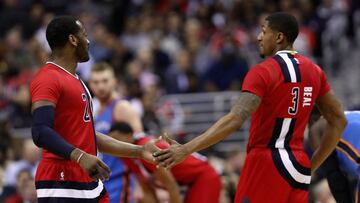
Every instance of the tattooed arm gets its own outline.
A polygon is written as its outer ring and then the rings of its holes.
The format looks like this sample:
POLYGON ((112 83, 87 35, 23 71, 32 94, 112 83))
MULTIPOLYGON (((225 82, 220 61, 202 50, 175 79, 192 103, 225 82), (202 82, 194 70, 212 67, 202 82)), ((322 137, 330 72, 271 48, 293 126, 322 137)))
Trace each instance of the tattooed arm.
POLYGON ((177 142, 165 136, 164 137, 171 145, 168 149, 155 153, 154 155, 161 166, 169 168, 185 159, 189 155, 194 152, 199 151, 208 147, 222 140, 241 127, 244 122, 257 108, 261 102, 261 98, 254 94, 247 92, 242 92, 239 98, 233 107, 230 112, 221 118, 205 132, 199 136, 187 143, 183 145, 178 144, 177 142))

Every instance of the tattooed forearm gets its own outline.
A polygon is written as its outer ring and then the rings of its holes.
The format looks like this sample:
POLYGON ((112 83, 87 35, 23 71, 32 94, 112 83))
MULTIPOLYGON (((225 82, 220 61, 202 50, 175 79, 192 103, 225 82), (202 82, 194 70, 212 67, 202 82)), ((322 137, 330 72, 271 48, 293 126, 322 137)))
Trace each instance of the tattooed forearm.
POLYGON ((238 116, 243 120, 246 120, 257 108, 261 102, 261 98, 258 96, 254 94, 247 92, 242 92, 240 95, 239 99, 238 99, 233 107, 232 106, 231 112, 238 116))

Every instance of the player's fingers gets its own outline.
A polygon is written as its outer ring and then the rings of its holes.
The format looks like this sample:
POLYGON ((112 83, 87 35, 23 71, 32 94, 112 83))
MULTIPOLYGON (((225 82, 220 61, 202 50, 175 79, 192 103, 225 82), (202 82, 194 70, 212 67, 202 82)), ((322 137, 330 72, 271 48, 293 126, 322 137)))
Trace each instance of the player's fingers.
POLYGON ((152 141, 154 142, 152 143, 156 143, 155 144, 159 142, 163 139, 162 136, 160 136, 152 141))
POLYGON ((109 178, 109 173, 99 166, 98 168, 99 174, 99 176, 102 181, 110 179, 109 178))
POLYGON ((99 160, 98 164, 100 165, 103 170, 105 170, 109 175, 111 172, 110 168, 103 162, 104 161, 99 160))
POLYGON ((97 174, 97 170, 96 167, 91 167, 93 168, 89 168, 87 171, 89 176, 92 177, 97 174))
POLYGON ((162 149, 164 150, 160 150, 158 151, 153 153, 153 155, 155 158, 164 154, 165 154, 169 153, 169 149, 162 149))
POLYGON ((173 161, 169 162, 168 165, 164 168, 168 170, 169 170, 174 166, 175 162, 173 161))
POLYGON ((98 169, 93 169, 95 170, 91 170, 93 171, 89 173, 89 175, 92 179, 96 181, 100 179, 100 176, 98 171, 96 170, 98 169))
POLYGON ((147 147, 145 148, 151 150, 152 152, 156 152, 160 150, 162 150, 156 146, 156 143, 159 142, 160 138, 156 138, 158 139, 152 140, 144 145, 147 147))
POLYGON ((160 156, 156 157, 156 161, 161 162, 165 161, 167 159, 171 156, 168 152, 167 154, 164 154, 160 156))
POLYGON ((168 136, 166 132, 164 134, 163 132, 162 138, 166 140, 165 141, 169 143, 170 144, 177 144, 177 142, 169 137, 168 136))
POLYGON ((166 168, 174 161, 172 157, 169 158, 161 162, 160 165, 165 168, 166 168))
POLYGON ((175 161, 171 163, 170 164, 168 167, 168 169, 170 169, 175 166, 176 162, 175 164, 175 161))

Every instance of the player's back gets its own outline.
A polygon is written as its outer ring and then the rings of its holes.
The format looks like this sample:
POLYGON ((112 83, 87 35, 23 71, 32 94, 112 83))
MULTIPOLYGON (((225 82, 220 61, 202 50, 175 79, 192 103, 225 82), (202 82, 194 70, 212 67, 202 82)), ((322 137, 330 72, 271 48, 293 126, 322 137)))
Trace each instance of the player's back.
MULTIPOLYGON (((247 158, 242 173, 246 177, 252 177, 255 171, 261 181, 270 184, 277 184, 279 188, 288 188, 289 184, 293 188, 304 190, 308 189, 311 179, 310 161, 303 148, 303 134, 309 117, 318 96, 326 94, 330 89, 324 73, 320 68, 305 57, 290 51, 280 51, 273 57, 268 59, 251 69, 245 79, 243 85, 243 91, 250 92, 262 98, 261 102, 257 109, 253 114, 251 124, 247 158), (288 184, 283 184, 285 179, 288 184), (268 167, 263 169, 264 164, 268 167)), ((239 188, 244 187, 254 188, 256 185, 251 184, 251 181, 260 182, 251 178, 240 178, 239 188)), ((240 190, 236 199, 241 198, 246 190, 240 190)), ((269 191, 265 188, 261 188, 255 187, 260 190, 269 191)))
MULTIPOLYGON (((178 183, 186 185, 192 184, 202 173, 216 174, 216 171, 212 167, 207 161, 207 158, 197 153, 193 153, 180 163, 172 168, 171 172, 177 181, 178 183)), ((150 141, 150 140, 155 139, 151 136, 147 137, 143 137, 136 141, 136 145, 143 145, 150 141)), ((143 160, 141 161, 145 168, 151 172, 156 171, 156 166, 143 160)), ((170 146, 165 141, 161 141, 156 144, 160 149, 165 149, 170 146)))
POLYGON ((330 88, 327 82, 326 77, 321 69, 309 59, 295 52, 285 51, 280 51, 273 57, 266 60, 253 68, 251 72, 244 82, 243 91, 248 91, 254 93, 262 98, 261 103, 255 113, 253 114, 248 145, 248 150, 255 148, 283 148, 295 150, 303 150, 303 135, 309 116, 318 96, 327 93, 330 88))
MULTIPOLYGON (((89 92, 81 80, 76 76, 68 72, 63 68, 53 63, 48 62, 45 66, 41 68, 32 82, 30 88, 31 97, 33 102, 44 100, 49 101, 55 104, 54 130, 68 142, 74 146, 79 148, 91 154, 96 155, 95 132, 93 127, 91 111, 91 97, 89 92)), ((44 150, 43 158, 58 159, 63 159, 56 155, 44 150)))

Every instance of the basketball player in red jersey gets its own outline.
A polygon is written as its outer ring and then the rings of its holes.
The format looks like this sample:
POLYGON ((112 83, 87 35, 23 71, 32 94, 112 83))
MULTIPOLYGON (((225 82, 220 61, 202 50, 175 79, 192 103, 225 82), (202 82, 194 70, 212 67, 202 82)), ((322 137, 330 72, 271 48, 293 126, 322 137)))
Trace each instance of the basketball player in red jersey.
MULTIPOLYGON (((137 173, 140 171, 139 167, 143 167, 153 175, 155 179, 162 183, 163 187, 169 192, 169 202, 174 203, 182 202, 189 203, 219 203, 221 188, 221 181, 220 177, 212 166, 207 161, 205 156, 195 153, 186 158, 185 160, 170 170, 142 161, 141 162, 140 166, 135 163, 139 163, 134 159, 124 159, 125 162, 131 170, 136 173, 139 180, 144 179, 145 175, 137 173), (181 200, 179 185, 188 187, 183 201, 181 200)), ((143 145, 155 139, 155 138, 144 133, 142 125, 138 125, 141 123, 141 119, 130 105, 122 105, 121 109, 121 114, 119 114, 117 120, 121 122, 114 122, 110 128, 109 135, 118 140, 139 145, 143 145)), ((155 144, 161 149, 164 149, 168 147, 168 143, 162 141, 155 144)))
POLYGON ((33 121, 32 132, 34 143, 38 146, 43 148, 43 158, 38 167, 35 179, 38 199, 38 203, 45 202, 108 202, 108 196, 101 181, 108 179, 110 170, 97 156, 97 150, 111 155, 123 157, 142 158, 150 161, 154 160, 151 154, 156 148, 152 144, 142 147, 118 141, 95 131, 93 122, 91 96, 87 88, 75 72, 77 64, 89 60, 88 49, 89 43, 85 29, 79 20, 70 16, 64 16, 53 19, 49 24, 46 31, 46 37, 52 51, 51 59, 39 72, 31 84, 30 90, 32 102, 33 121))
POLYGON ((182 161, 190 154, 210 146, 220 141, 241 127, 244 121, 252 115, 249 141, 247 147, 247 157, 241 175, 235 200, 236 203, 261 203, 266 202, 283 203, 287 202, 302 203, 308 202, 308 194, 307 189, 311 179, 311 170, 315 171, 335 148, 347 122, 341 106, 334 94, 331 90, 324 73, 319 67, 307 58, 293 50, 293 44, 298 34, 298 23, 292 15, 285 13, 275 13, 268 16, 262 25, 258 39, 261 56, 267 57, 265 61, 251 68, 244 81, 240 97, 229 113, 220 119, 204 133, 184 145, 181 145, 167 137, 164 138, 171 144, 170 148, 154 153, 161 166, 170 167, 182 161), (303 135, 310 113, 316 103, 327 123, 326 131, 319 147, 314 153, 310 162, 303 148, 303 135))

